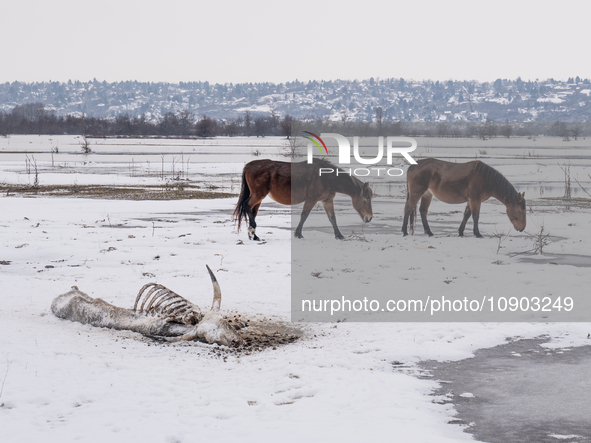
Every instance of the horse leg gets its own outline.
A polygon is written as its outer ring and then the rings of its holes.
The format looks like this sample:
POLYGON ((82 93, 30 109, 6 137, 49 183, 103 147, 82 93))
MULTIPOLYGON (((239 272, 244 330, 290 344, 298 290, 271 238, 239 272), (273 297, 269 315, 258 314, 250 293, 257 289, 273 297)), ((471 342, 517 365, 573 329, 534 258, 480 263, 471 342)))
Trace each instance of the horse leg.
MULTIPOLYGON (((404 210, 403 224, 402 228, 403 236, 407 236, 408 234, 407 228, 409 223, 409 218, 411 214, 415 208, 421 197, 429 188, 424 188, 419 190, 422 192, 409 191, 409 195, 408 195, 404 210)), ((413 232, 413 223, 411 220, 411 232, 413 232)))
POLYGON ((402 228, 403 236, 407 236, 408 234, 407 228, 408 224, 409 217, 411 212, 409 201, 409 198, 407 198, 404 209, 403 224, 402 228))
POLYGON ((472 213, 472 215, 474 226, 474 235, 478 238, 482 238, 482 236, 479 231, 478 225, 479 215, 481 203, 479 199, 477 200, 470 200, 469 205, 470 203, 470 209, 472 213))
POLYGON ((297 238, 303 238, 302 232, 302 228, 309 214, 314 207, 317 202, 318 201, 312 200, 306 200, 304 203, 303 210, 301 214, 300 222, 299 223, 295 231, 294 236, 297 238))
POLYGON ((249 226, 248 231, 249 239, 251 239, 255 241, 260 241, 260 239, 256 234, 256 224, 255 219, 258 213, 258 211, 260 207, 260 203, 254 205, 248 213, 249 221, 249 226))
POLYGON ((459 236, 462 237, 464 236, 464 231, 466 224, 472 213, 471 212, 470 207, 470 203, 467 203, 465 210, 463 219, 459 228, 459 236))
POLYGON ((434 236, 430 229, 428 224, 427 217, 428 209, 430 205, 433 195, 431 192, 428 191, 422 196, 419 210, 421 217, 422 223, 424 228, 424 232, 430 236, 434 236))
POLYGON ((322 202, 326 213, 333 227, 335 236, 336 239, 343 240, 344 238, 339 230, 336 222, 336 218, 334 210, 334 196, 328 199, 327 199, 322 202))
POLYGON ((247 211, 246 211, 249 221, 248 235, 250 240, 259 241, 261 240, 256 234, 256 229, 257 225, 255 219, 258 213, 262 200, 268 195, 268 191, 266 192, 252 192, 251 188, 251 195, 246 203, 247 211))

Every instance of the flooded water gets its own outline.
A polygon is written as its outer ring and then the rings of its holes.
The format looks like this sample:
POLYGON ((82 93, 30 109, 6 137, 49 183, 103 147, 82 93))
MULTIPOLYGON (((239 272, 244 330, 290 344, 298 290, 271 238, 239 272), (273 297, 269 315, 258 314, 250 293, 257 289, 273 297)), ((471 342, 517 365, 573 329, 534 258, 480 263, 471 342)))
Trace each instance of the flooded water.
POLYGON ((591 256, 574 254, 558 254, 554 253, 549 255, 529 257, 524 257, 520 258, 520 262, 541 264, 564 265, 579 267, 591 267, 591 256))
POLYGON ((562 442, 591 442, 591 420, 588 415, 591 410, 591 398, 588 394, 591 387, 591 345, 569 349, 552 349, 542 346, 548 339, 533 339, 516 341, 492 348, 478 350, 473 358, 452 362, 427 361, 420 364, 429 377, 439 381, 442 387, 434 393, 436 402, 454 404, 458 418, 452 422, 466 427, 465 431, 471 433, 476 440, 492 443, 519 442, 523 443, 562 442))
MULTIPOLYGON (((23 184, 31 180, 31 169, 36 164, 39 173, 52 175, 54 180, 69 182, 78 174, 107 176, 100 183, 109 182, 108 177, 151 178, 162 181, 182 179, 229 192, 237 192, 243 166, 249 161, 266 158, 291 162, 288 140, 281 137, 222 137, 211 139, 162 139, 84 138, 80 136, 0 136, 0 182, 23 184), (91 152, 84 155, 82 147, 86 140, 91 152)), ((520 192, 525 191, 528 199, 565 197, 569 173, 570 177, 570 196, 576 198, 588 198, 586 191, 591 193, 591 139, 566 142, 560 139, 497 139, 493 140, 417 138, 418 147, 413 154, 414 159, 433 157, 454 162, 463 162, 479 159, 500 171, 520 192)), ((360 171, 359 178, 370 183, 376 196, 405 199, 406 188, 405 173, 397 177, 387 176, 370 167, 371 171, 360 171)), ((375 157, 375 147, 361 146, 361 156, 375 157)), ((329 160, 338 164, 335 148, 329 146, 329 160)), ((408 164, 397 158, 393 167, 406 170, 408 164)), ((306 149, 303 145, 294 161, 304 161, 306 149)))

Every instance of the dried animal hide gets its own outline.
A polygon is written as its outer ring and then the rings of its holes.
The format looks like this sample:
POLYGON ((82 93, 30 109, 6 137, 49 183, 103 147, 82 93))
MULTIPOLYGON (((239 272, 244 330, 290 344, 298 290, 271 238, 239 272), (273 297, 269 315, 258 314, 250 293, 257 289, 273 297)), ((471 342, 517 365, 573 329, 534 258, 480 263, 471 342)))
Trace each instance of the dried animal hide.
POLYGON ((196 340, 228 346, 240 346, 245 342, 219 313, 221 302, 221 292, 217 281, 211 270, 207 266, 214 288, 214 297, 212 309, 203 316, 196 305, 189 302, 177 294, 160 285, 150 284, 143 287, 138 294, 134 309, 125 309, 110 304, 101 299, 95 299, 82 292, 75 285, 70 291, 55 298, 50 309, 57 317, 98 327, 105 327, 120 330, 131 330, 145 335, 167 337, 165 340, 173 342, 187 340, 196 340), (138 305, 143 296, 143 302, 138 310, 138 305), (146 291, 150 286, 152 290, 146 291))

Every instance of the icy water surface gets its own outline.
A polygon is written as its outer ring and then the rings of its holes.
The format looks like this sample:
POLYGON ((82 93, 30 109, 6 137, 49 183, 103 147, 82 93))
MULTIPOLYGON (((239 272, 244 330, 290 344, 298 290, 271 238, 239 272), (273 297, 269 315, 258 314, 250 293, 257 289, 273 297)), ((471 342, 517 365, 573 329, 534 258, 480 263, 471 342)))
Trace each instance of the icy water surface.
MULTIPOLYGON (((90 154, 82 154, 83 137, 77 136, 36 136, 9 136, 0 138, 0 182, 20 184, 32 184, 34 180, 34 163, 38 168, 40 184, 83 184, 89 181, 99 184, 112 182, 115 177, 120 184, 136 183, 141 180, 153 183, 181 180, 226 192, 238 193, 240 176, 243 166, 249 161, 266 158, 290 162, 288 142, 284 137, 221 137, 210 139, 153 139, 88 138, 90 154)), ((565 169, 571 176, 571 196, 586 198, 591 190, 591 138, 567 141, 552 137, 535 139, 519 138, 486 140, 468 139, 419 138, 417 150, 412 154, 415 159, 433 157, 454 162, 480 160, 499 170, 520 192, 526 191, 526 198, 559 198, 565 196, 565 169)), ((359 178, 370 183, 375 195, 402 199, 406 189, 405 176, 389 177, 372 169, 368 177, 363 170, 359 172, 359 178)), ((375 147, 361 145, 361 156, 375 157, 375 147)), ((329 146, 329 160, 337 164, 337 148, 329 146)), ((395 158, 392 167, 399 167, 404 170, 409 166, 400 158, 395 158)), ((295 161, 305 161, 306 146, 301 146, 295 161)), ((383 159, 381 167, 388 167, 383 159)))
POLYGON ((516 340, 504 345, 477 351, 474 358, 451 362, 426 361, 420 365, 442 385, 436 392, 436 401, 453 403, 457 412, 455 423, 466 426, 466 432, 472 433, 477 440, 492 443, 518 442, 522 443, 561 442, 591 442, 591 398, 589 394, 591 387, 591 345, 569 349, 553 349, 542 346, 548 339, 516 340))

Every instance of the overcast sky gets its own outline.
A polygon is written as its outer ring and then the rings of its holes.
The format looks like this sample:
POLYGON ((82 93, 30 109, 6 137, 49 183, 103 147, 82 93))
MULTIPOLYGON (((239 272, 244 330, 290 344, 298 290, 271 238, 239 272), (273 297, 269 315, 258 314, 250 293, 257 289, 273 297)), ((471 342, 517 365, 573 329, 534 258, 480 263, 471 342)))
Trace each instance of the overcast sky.
POLYGON ((179 0, 0 0, 0 37, 3 45, 0 60, 0 82, 27 81, 107 80, 170 81, 249 82, 336 79, 396 78, 445 80, 458 79, 489 81, 497 78, 566 79, 571 76, 591 77, 591 58, 589 54, 589 9, 586 1, 465 1, 417 0, 401 2, 391 1, 309 1, 283 2, 268 0, 183 1, 179 0))

